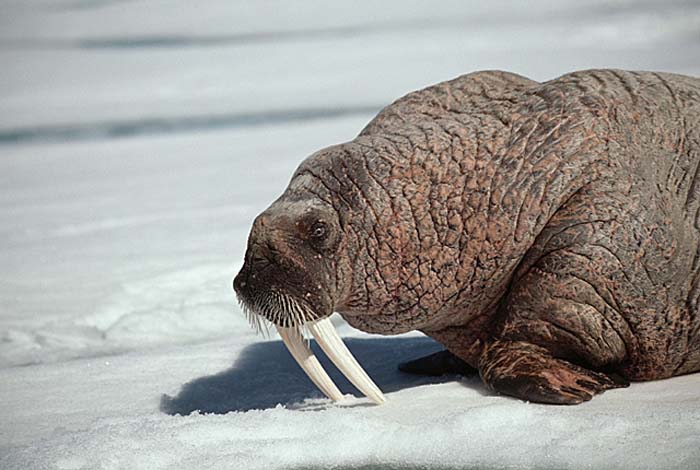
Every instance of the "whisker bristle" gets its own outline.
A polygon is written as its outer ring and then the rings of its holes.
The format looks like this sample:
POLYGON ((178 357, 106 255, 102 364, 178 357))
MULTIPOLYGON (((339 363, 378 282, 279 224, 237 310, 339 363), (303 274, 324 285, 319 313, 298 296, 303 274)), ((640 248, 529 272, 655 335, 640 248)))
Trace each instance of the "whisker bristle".
POLYGON ((311 336, 309 331, 306 327, 306 322, 316 319, 309 307, 301 303, 292 296, 275 291, 269 291, 257 294, 248 299, 239 299, 239 304, 249 323, 256 332, 266 338, 270 338, 270 330, 273 325, 294 329, 309 345, 311 336))

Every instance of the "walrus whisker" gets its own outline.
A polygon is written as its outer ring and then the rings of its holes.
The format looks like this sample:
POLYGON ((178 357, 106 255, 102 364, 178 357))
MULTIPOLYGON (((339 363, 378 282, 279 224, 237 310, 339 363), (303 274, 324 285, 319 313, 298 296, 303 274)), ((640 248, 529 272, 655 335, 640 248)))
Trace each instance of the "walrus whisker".
MULTIPOLYGON (((303 306, 290 296, 276 291, 269 291, 243 299, 239 302, 252 328, 265 337, 270 338, 270 325, 281 326, 287 328, 295 328, 302 334, 302 327, 312 316, 309 309, 303 306)), ((301 335, 305 338, 309 335, 301 335)))
POLYGON ((255 300, 251 303, 241 300, 239 302, 244 313, 251 327, 259 334, 266 338, 270 337, 269 323, 266 318, 258 313, 258 312, 266 310, 264 306, 259 306, 255 300))

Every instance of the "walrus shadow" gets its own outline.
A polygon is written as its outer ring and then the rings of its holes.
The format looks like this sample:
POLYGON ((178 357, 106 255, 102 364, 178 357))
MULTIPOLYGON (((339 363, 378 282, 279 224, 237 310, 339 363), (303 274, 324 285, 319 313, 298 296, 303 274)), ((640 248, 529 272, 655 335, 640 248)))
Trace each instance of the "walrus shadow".
MULTIPOLYGON (((215 375, 200 377, 184 385, 176 396, 162 395, 159 410, 170 415, 187 415, 193 412, 224 414, 233 411, 274 408, 279 405, 290 406, 311 398, 324 398, 321 393, 296 363, 281 341, 267 341, 253 344, 245 348, 231 368, 215 375)), ((418 376, 400 372, 397 368, 398 363, 430 354, 444 348, 428 337, 409 337, 405 338, 345 338, 345 343, 375 382, 386 393, 423 385, 459 380, 459 375, 435 377, 418 376)), ((311 347, 326 371, 343 393, 362 396, 330 362, 320 350, 315 341, 311 341, 311 347)))

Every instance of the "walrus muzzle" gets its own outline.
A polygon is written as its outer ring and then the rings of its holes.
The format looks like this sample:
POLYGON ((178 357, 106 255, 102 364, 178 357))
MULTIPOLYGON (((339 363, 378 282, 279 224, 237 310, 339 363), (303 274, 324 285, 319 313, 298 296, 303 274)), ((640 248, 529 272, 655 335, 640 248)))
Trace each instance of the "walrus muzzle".
POLYGON ((312 320, 314 316, 307 306, 288 295, 273 291, 251 296, 243 294, 245 285, 234 282, 234 287, 244 311, 251 325, 259 332, 267 331, 268 322, 274 325, 290 353, 316 386, 329 398, 334 401, 343 400, 343 395, 325 371, 311 350, 302 332, 303 328, 309 331, 328 357, 353 385, 377 405, 385 402, 385 396, 359 364, 343 342, 328 317, 312 320))

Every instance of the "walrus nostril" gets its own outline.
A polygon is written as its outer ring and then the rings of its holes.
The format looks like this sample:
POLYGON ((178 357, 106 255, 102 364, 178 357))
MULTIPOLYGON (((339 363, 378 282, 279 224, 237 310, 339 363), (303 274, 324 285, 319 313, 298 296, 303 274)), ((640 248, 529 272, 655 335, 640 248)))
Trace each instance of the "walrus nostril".
POLYGON ((268 259, 262 256, 258 255, 253 255, 252 259, 251 257, 251 262, 255 265, 260 265, 269 264, 269 263, 268 259))
POLYGON ((259 269, 266 266, 270 264, 271 262, 268 256, 266 256, 267 253, 264 248, 256 244, 252 246, 247 254, 247 260, 250 264, 252 266, 259 269))

